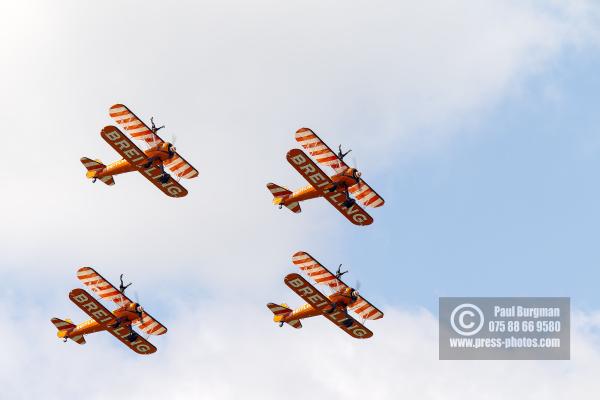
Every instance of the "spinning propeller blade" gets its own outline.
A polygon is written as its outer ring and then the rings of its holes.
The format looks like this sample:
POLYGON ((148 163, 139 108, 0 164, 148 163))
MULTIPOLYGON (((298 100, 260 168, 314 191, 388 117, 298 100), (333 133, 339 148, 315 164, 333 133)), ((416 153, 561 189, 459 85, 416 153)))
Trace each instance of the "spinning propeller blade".
POLYGON ((134 292, 134 296, 136 305, 136 313, 138 313, 140 321, 140 325, 142 325, 143 324, 143 308, 140 303, 139 300, 138 291, 134 292), (142 310, 142 311, 138 311, 138 308, 142 310))

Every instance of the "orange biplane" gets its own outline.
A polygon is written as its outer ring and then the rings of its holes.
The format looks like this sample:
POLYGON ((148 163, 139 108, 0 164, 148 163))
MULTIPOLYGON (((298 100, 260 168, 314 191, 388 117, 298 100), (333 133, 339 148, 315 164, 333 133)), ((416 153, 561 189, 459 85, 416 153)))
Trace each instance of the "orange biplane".
POLYGON ((141 331, 149 335, 161 335, 167 332, 167 328, 157 321, 145 311, 139 303, 131 301, 124 293, 126 288, 132 284, 123 285, 122 274, 119 291, 93 269, 89 267, 81 267, 77 273, 77 277, 96 294, 101 298, 115 302, 119 307, 111 312, 85 290, 78 288, 71 291, 68 298, 92 318, 78 325, 73 324, 69 319, 63 320, 56 318, 50 319, 58 330, 57 336, 65 341, 70 339, 79 344, 85 344, 84 335, 106 330, 135 352, 142 355, 156 352, 157 348, 133 330, 133 326, 137 326, 141 331))
POLYGON ((109 111, 111 117, 126 131, 134 138, 146 142, 148 149, 144 151, 140 149, 125 135, 116 126, 106 126, 101 132, 102 137, 123 159, 107 165, 98 160, 92 160, 84 156, 80 160, 88 171, 86 176, 94 181, 98 179, 108 185, 114 185, 113 175, 134 171, 139 172, 169 197, 182 197, 188 194, 187 190, 177 182, 181 178, 191 179, 198 175, 198 171, 177 153, 175 146, 171 143, 163 141, 156 133, 165 126, 156 127, 152 118, 152 127, 150 128, 125 106, 121 104, 116 104, 111 107, 109 111), (165 171, 165 166, 177 177, 177 181, 165 171))
POLYGON ((302 327, 300 320, 311 317, 322 315, 354 338, 363 339, 371 337, 373 333, 347 313, 351 310, 362 318, 362 322, 383 318, 383 313, 359 295, 357 290, 348 286, 341 280, 341 276, 349 271, 341 271, 341 264, 335 274, 332 273, 306 252, 296 252, 291 259, 297 266, 318 284, 327 285, 333 293, 328 296, 324 295, 299 274, 295 273, 288 274, 284 279, 285 284, 308 303, 294 310, 290 309, 286 304, 279 305, 274 303, 268 303, 267 306, 274 315, 273 322, 278 322, 280 327, 286 323, 298 329, 302 327))
POLYGON ((296 140, 321 164, 333 168, 336 174, 330 177, 326 174, 300 149, 292 149, 287 154, 287 161, 311 184, 294 192, 273 183, 268 183, 267 186, 274 198, 272 202, 280 207, 284 206, 296 213, 301 213, 300 202, 318 197, 323 197, 328 201, 351 222, 356 225, 370 225, 373 221, 372 217, 362 209, 350 195, 351 194, 365 206, 379 207, 384 204, 383 198, 379 195, 361 179, 361 173, 355 168, 350 167, 342 160, 350 151, 344 153, 339 145, 339 151, 337 155, 311 130, 307 128, 300 128, 295 135, 296 140))

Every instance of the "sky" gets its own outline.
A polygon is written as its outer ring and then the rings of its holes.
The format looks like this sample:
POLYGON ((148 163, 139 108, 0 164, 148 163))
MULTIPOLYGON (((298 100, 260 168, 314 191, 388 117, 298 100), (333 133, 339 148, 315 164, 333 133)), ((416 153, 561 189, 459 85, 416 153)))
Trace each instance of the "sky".
POLYGON ((7 399, 56 398, 86 395, 89 399, 124 398, 306 398, 540 399, 592 398, 600 389, 595 372, 600 366, 600 301, 596 288, 600 251, 597 243, 600 192, 595 179, 600 168, 600 117, 595 109, 600 91, 600 6, 589 0, 557 1, 348 1, 177 1, 107 1, 95 5, 74 1, 44 1, 0 2, 0 101, 5 142, 0 176, 5 188, 0 199, 0 317, 4 322, 0 335, 0 384, 7 399), (437 304, 439 296, 569 296, 572 300, 573 323, 571 361, 439 361, 437 351, 437 304), (384 207, 368 210, 376 222, 366 228, 351 225, 322 199, 304 203, 300 215, 272 206, 267 181, 297 189, 306 183, 285 161, 286 151, 297 146, 292 134, 300 127, 310 127, 333 147, 343 143, 368 183, 387 200, 384 207), (113 187, 87 181, 80 156, 111 162, 119 157, 99 136, 101 128, 112 123, 107 110, 114 103, 127 104, 140 118, 167 125, 161 133, 168 140, 176 135, 178 151, 199 170, 199 177, 182 183, 190 193, 185 199, 170 199, 136 174, 117 176, 113 187), (143 306, 170 329, 166 335, 149 338, 159 349, 154 355, 139 358, 107 334, 89 335, 85 347, 57 340, 50 317, 71 318, 78 323, 87 317, 68 300, 68 291, 81 286, 74 273, 82 265, 92 266, 114 283, 123 272, 143 306), (294 270, 290 256, 303 249, 334 270, 342 262, 350 284, 360 280, 361 294, 384 311, 385 318, 367 324, 376 335, 367 341, 354 341, 322 318, 305 321, 303 330, 278 328, 265 304, 276 301, 299 307, 303 302, 283 284, 283 277, 294 270))

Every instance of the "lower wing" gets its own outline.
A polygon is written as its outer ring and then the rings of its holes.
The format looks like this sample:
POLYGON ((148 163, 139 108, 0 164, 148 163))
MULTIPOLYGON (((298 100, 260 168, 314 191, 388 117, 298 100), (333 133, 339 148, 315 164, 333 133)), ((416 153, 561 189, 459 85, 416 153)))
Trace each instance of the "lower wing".
POLYGON ((68 294, 71 301, 87 314, 107 331, 136 353, 144 355, 153 353, 157 351, 156 347, 147 341, 142 337, 138 335, 136 339, 131 342, 128 338, 130 331, 126 326, 122 326, 114 327, 116 320, 115 316, 92 296, 83 289, 78 288, 73 290, 68 294))
POLYGON ((320 194, 352 223, 360 226, 365 225, 369 225, 373 222, 373 218, 361 208, 358 204, 354 204, 349 207, 343 205, 345 198, 344 194, 336 191, 330 192, 326 189, 334 185, 333 181, 300 149, 292 149, 287 154, 287 160, 320 194))
POLYGON ((149 159, 142 150, 137 147, 134 143, 115 126, 106 126, 101 132, 102 138, 118 153, 128 162, 134 166, 139 172, 164 193, 171 197, 183 197, 187 195, 187 190, 171 177, 163 183, 162 181, 163 173, 157 166, 144 167, 149 161, 149 159))
POLYGON ((300 275, 296 273, 292 273, 287 275, 284 279, 285 284, 315 309, 319 310, 324 317, 328 319, 347 333, 354 338, 365 339, 373 336, 373 333, 367 328, 344 312, 339 310, 333 310, 333 304, 330 300, 307 281, 300 275))

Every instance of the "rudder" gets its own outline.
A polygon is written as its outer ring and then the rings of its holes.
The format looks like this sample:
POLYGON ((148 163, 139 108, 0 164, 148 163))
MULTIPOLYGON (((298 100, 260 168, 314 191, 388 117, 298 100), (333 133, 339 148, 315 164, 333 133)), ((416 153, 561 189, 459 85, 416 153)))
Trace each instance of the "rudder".
POLYGON ((71 337, 68 336, 69 332, 73 330, 76 326, 68 319, 64 320, 57 318, 52 318, 51 321, 58 330, 57 337, 64 339, 70 339, 81 345, 85 344, 86 342, 82 335, 78 335, 71 337))
MULTIPOLYGON (((281 323, 283 318, 292 313, 292 310, 288 308, 286 304, 279 305, 274 303, 268 303, 267 306, 271 311, 274 315, 273 320, 275 322, 281 323)), ((293 327, 297 329, 302 328, 302 323, 298 320, 291 320, 289 321, 284 321, 293 327)))
POLYGON ((273 196, 273 204, 280 205, 285 205, 289 209, 295 213, 300 213, 301 211, 300 205, 297 201, 286 205, 281 203, 284 199, 292 194, 291 191, 276 184, 272 183, 268 183, 267 187, 273 196))
POLYGON ((99 179, 104 183, 108 185, 114 185, 115 183, 113 176, 96 177, 96 174, 100 171, 105 168, 104 164, 98 160, 92 160, 86 157, 82 157, 80 160, 81 162, 88 171, 86 177, 93 179, 99 179))

